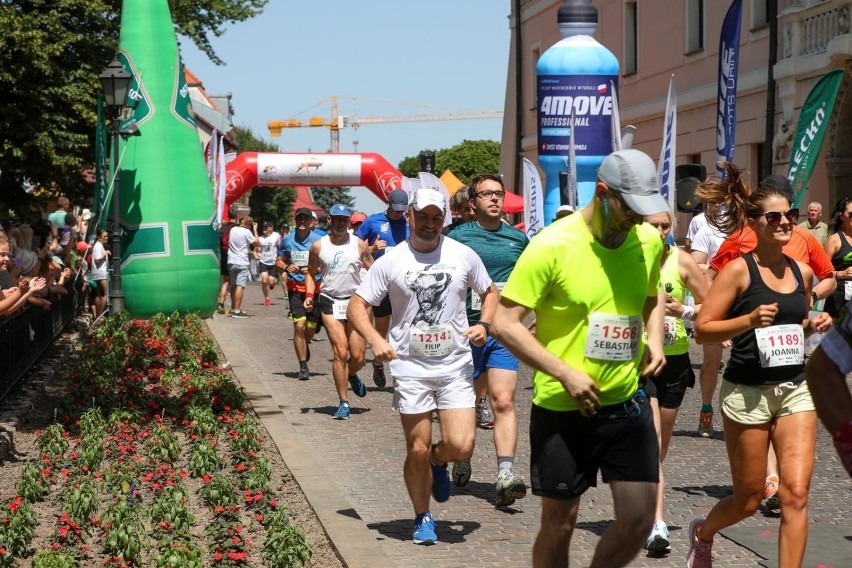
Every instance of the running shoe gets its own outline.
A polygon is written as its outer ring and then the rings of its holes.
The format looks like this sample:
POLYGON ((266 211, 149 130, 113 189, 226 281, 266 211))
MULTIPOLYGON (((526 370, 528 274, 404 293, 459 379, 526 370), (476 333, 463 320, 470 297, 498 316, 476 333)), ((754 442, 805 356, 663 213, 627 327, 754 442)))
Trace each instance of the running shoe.
POLYGON ((499 507, 503 507, 511 505, 518 499, 523 498, 526 494, 526 489, 525 484, 522 478, 509 470, 498 477, 496 485, 496 495, 495 505, 499 507))
POLYGON ((780 501, 778 495, 780 480, 777 474, 772 474, 766 477, 764 495, 764 510, 780 510, 780 501))
POLYGON ((353 391, 357 396, 362 397, 366 396, 367 392, 366 387, 362 380, 356 375, 349 376, 349 383, 353 391))
POLYGON ((472 472, 471 463, 470 459, 458 462, 454 462, 452 469, 452 477, 454 484, 458 487, 463 487, 469 482, 472 472))
POLYGON ((688 533, 690 543, 690 547, 687 556, 687 560, 686 564, 687 568, 712 568, 712 558, 711 554, 712 548, 712 542, 707 542, 700 539, 697 534, 697 530, 703 523, 705 519, 701 518, 695 518, 690 522, 688 533))
POLYGON ((333 418, 337 420, 345 420, 349 418, 350 414, 350 410, 349 403, 345 401, 340 401, 339 407, 335 413, 334 412, 333 418))
POLYGON ((242 310, 232 310, 230 314, 231 318, 246 318, 250 317, 248 313, 246 311, 242 310))
MULTIPOLYGON (((451 491, 451 486, 448 471, 448 463, 441 466, 435 465, 434 462, 431 466, 433 479, 432 482, 432 495, 436 502, 445 502, 449 499, 451 491)), ((434 453, 435 444, 432 447, 432 456, 434 453)))
POLYGON ((713 411, 708 412, 700 412, 698 431, 698 433, 701 437, 708 438, 712 438, 714 433, 713 420, 713 411))
POLYGON ((647 540, 645 548, 651 553, 659 554, 671 552, 671 547, 669 539, 669 533, 668 528, 665 522, 661 520, 655 520, 650 534, 647 540))
POLYGON ((309 371, 308 367, 306 363, 304 363, 300 365, 300 371, 299 369, 298 379, 304 381, 309 380, 309 371))
POLYGON ((265 298, 264 301, 264 306, 270 306, 270 300, 269 298, 265 298))
POLYGON ((476 405, 476 416, 477 422, 480 428, 489 430, 494 428, 494 417, 488 402, 487 397, 480 397, 476 405))
POLYGON ((380 388, 384 388, 386 385, 386 379, 383 364, 378 364, 378 366, 374 360, 373 362, 373 371, 372 378, 375 385, 380 388))
POLYGON ((223 315, 228 313, 228 309, 226 308, 224 303, 218 303, 217 306, 217 311, 219 314, 223 314, 223 315))
POLYGON ((415 526, 413 534, 413 540, 415 544, 423 544, 427 545, 437 543, 437 536, 435 530, 435 523, 430 513, 426 512, 417 516, 415 520, 415 526))

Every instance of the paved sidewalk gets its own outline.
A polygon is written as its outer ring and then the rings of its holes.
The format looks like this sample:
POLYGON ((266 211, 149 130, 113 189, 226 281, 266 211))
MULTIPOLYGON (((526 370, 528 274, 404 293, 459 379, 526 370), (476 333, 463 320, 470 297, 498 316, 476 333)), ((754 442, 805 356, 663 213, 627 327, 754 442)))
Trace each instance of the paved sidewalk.
MULTIPOLYGON (((453 497, 444 504, 432 504, 440 543, 429 548, 412 544, 413 513, 402 477, 405 446, 398 415, 391 410, 391 388, 379 389, 372 384, 370 363, 360 375, 368 386, 368 395, 361 400, 350 391, 351 417, 346 421, 331 420, 338 403, 330 374, 332 353, 324 332, 311 346, 310 381, 297 381, 298 366, 292 346, 292 328, 280 287, 272 295, 272 306, 264 307, 259 284, 248 285, 243 306, 253 317, 238 320, 217 314, 206 322, 237 376, 336 547, 348 566, 459 567, 528 565, 540 518, 540 500, 530 495, 509 508, 496 509, 492 504, 497 466, 490 432, 478 429, 472 479, 465 488, 453 488, 453 497)), ((666 463, 666 519, 670 528, 673 553, 665 558, 648 558, 642 553, 630 565, 638 567, 683 567, 686 548, 686 530, 692 517, 706 514, 718 499, 731 493, 730 476, 722 434, 710 440, 697 437, 699 393, 694 389, 689 392, 680 413, 666 463)), ((852 559, 852 484, 838 462, 827 433, 820 427, 811 497, 811 534, 840 534, 819 541, 821 549, 813 550, 816 539, 812 536, 808 555, 828 550, 836 557, 852 559)), ((603 484, 585 494, 571 548, 573 566, 589 566, 596 543, 613 519, 609 488, 603 484)), ((529 480, 528 422, 531 391, 529 369, 523 368, 518 390, 519 442, 516 471, 529 480)), ((771 566, 750 550, 720 535, 714 543, 715 566, 771 566)), ((772 538, 778 528, 779 518, 758 513, 738 526, 753 529, 758 536, 772 538)), ((693 349, 693 362, 701 362, 700 349, 693 349)), ((835 566, 852 566, 851 560, 835 566)), ((814 568, 819 561, 804 564, 814 568)))

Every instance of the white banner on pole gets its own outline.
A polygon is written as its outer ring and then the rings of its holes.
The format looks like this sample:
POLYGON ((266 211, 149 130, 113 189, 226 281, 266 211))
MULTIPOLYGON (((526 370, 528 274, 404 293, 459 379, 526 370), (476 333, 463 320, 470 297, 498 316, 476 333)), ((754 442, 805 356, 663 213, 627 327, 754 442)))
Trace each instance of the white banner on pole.
POLYGON ((529 159, 523 158, 523 187, 524 209, 524 222, 525 226, 524 230, 528 238, 531 238, 544 227, 544 199, 542 182, 538 171, 535 165, 529 159))
POLYGON ((612 140, 612 152, 622 150, 621 128, 618 98, 615 86, 613 81, 610 81, 612 96, 611 134, 612 140))
POLYGON ((675 172, 676 166, 677 108, 676 91, 674 74, 672 75, 669 86, 665 116, 660 159, 658 165, 658 178, 661 185, 660 192, 669 205, 670 210, 674 215, 675 209, 676 185, 675 172))

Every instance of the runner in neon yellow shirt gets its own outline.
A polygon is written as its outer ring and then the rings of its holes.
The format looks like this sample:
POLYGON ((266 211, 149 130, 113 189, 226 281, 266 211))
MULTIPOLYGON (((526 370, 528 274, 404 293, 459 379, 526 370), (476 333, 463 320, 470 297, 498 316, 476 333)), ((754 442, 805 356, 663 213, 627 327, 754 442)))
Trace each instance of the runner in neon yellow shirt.
POLYGON ((530 421, 532 491, 542 497, 542 524, 533 549, 533 566, 568 565, 568 552, 582 494, 596 483, 598 470, 611 487, 616 521, 600 540, 592 566, 624 567, 637 555, 652 527, 658 482, 659 448, 648 397, 638 386, 640 374, 657 375, 664 365, 663 342, 664 296, 660 288, 662 242, 655 228, 642 224, 642 216, 666 210, 652 159, 638 150, 624 150, 613 153, 602 161, 592 201, 577 214, 557 221, 534 237, 520 258, 505 287, 492 327, 496 338, 525 363, 535 368, 533 404, 530 421), (529 332, 524 322, 533 309, 537 319, 535 337, 529 332))

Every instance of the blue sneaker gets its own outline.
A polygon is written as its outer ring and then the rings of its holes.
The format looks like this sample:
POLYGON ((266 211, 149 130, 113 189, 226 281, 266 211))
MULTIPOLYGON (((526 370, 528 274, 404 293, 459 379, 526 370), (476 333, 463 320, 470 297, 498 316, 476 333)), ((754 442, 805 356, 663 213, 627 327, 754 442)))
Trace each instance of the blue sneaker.
POLYGON ((340 401, 339 407, 335 413, 334 412, 333 418, 339 420, 344 420, 349 418, 350 414, 350 409, 348 401, 340 401))
POLYGON ((362 397, 366 396, 367 392, 366 387, 362 380, 356 375, 349 376, 349 383, 353 391, 357 396, 362 397))
POLYGON ((451 488, 450 480, 448 470, 448 463, 441 466, 432 464, 431 466, 433 478, 432 485, 432 495, 436 502, 445 502, 450 498, 451 488))
POLYGON ((435 523, 430 513, 426 512, 417 516, 415 520, 415 528, 413 534, 413 540, 415 544, 424 544, 428 545, 437 543, 437 536, 435 530, 435 523))

